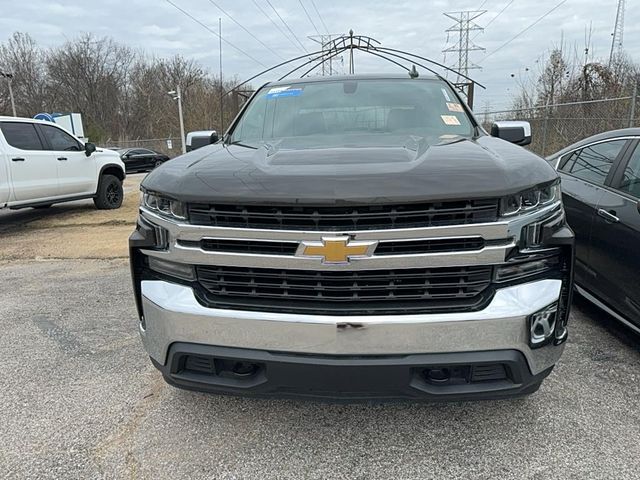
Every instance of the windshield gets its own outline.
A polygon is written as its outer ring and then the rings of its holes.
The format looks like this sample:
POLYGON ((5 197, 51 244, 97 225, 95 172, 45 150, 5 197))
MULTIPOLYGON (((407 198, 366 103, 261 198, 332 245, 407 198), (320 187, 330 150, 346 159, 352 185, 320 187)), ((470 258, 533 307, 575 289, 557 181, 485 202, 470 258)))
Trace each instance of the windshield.
POLYGON ((386 80, 366 79, 297 83, 287 86, 266 86, 257 93, 247 108, 233 132, 230 142, 256 147, 266 143, 272 144, 287 139, 298 148, 322 146, 346 146, 371 144, 393 146, 406 146, 407 137, 426 139, 430 144, 459 136, 471 137, 474 131, 472 123, 450 87, 440 80, 424 80, 400 79, 386 80))

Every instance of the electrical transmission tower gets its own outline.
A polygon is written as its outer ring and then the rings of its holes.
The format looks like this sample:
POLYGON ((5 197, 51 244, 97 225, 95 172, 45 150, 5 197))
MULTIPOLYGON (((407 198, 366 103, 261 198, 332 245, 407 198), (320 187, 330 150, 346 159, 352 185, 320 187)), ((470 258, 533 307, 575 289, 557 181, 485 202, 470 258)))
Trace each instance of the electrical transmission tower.
POLYGON ((611 67, 613 61, 616 55, 620 54, 622 50, 623 40, 624 20, 625 6, 625 0, 618 0, 617 10, 614 31, 612 34, 612 41, 610 54, 609 61, 609 67, 611 67))
POLYGON ((474 22, 476 19, 486 12, 486 10, 480 10, 476 11, 470 11, 452 12, 444 13, 445 16, 457 22, 446 31, 448 35, 454 33, 458 34, 458 41, 452 45, 443 50, 444 54, 451 53, 458 53, 458 60, 457 65, 453 68, 467 77, 469 70, 482 68, 469 61, 469 52, 474 51, 484 50, 486 49, 477 45, 470 39, 470 33, 475 31, 480 32, 485 30, 474 22))
POLYGON ((341 36, 340 34, 327 34, 325 35, 322 34, 318 35, 308 36, 309 39, 319 44, 323 52, 323 60, 321 64, 321 76, 330 75, 337 73, 333 65, 333 60, 340 60, 340 58, 333 58, 335 57, 329 54, 333 44, 333 40, 341 36))

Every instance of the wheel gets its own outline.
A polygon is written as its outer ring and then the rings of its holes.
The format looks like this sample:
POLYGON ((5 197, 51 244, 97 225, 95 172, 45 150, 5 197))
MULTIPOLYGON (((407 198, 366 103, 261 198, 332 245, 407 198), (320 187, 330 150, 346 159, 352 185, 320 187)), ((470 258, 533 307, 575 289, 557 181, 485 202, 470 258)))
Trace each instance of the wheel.
POLYGON ((35 209, 46 209, 51 207, 53 205, 51 204, 44 204, 46 205, 40 205, 32 207, 35 209))
POLYGON ((124 195, 122 183, 116 176, 106 174, 102 176, 100 179, 96 196, 94 198, 94 203, 97 209, 118 209, 122 204, 124 195))
POLYGON ((154 168, 158 168, 160 166, 164 163, 162 160, 157 160, 156 162, 155 160, 154 168))

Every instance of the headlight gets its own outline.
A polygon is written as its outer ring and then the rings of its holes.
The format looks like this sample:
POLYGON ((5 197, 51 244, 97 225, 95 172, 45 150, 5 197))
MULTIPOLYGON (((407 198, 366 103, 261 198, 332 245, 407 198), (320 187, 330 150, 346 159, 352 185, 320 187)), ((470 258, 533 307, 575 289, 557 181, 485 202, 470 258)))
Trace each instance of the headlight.
POLYGON ((558 180, 554 183, 536 187, 505 197, 501 201, 501 216, 506 217, 522 213, 526 213, 556 202, 561 199, 560 184, 558 180))
POLYGON ((162 196, 157 194, 142 190, 141 205, 154 212, 167 217, 180 220, 184 220, 187 218, 186 211, 186 207, 184 203, 179 201, 162 196))

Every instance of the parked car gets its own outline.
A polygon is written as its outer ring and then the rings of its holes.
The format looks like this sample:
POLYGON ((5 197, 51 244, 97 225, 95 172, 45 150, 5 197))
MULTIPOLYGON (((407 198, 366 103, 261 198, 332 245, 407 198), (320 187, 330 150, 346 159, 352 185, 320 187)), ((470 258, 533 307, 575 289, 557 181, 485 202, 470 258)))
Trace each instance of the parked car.
POLYGON ((535 392, 561 356, 567 337, 567 322, 572 290, 573 234, 565 222, 557 173, 545 160, 519 146, 531 142, 529 123, 499 122, 487 135, 453 85, 437 76, 358 75, 308 78, 270 83, 259 89, 230 127, 225 142, 172 159, 173 168, 154 170, 143 180, 140 213, 129 247, 142 344, 169 383, 184 388, 223 393, 308 397, 438 399, 458 400, 526 395, 535 392))
POLYGON ((575 270, 576 290, 585 297, 637 332, 640 330, 640 128, 611 131, 587 138, 564 149, 547 158, 558 170, 562 180, 562 192, 568 222, 576 235, 576 266, 575 270))
POLYGON ((46 208, 56 203, 87 198, 93 198, 96 207, 100 209, 112 209, 121 207, 124 195, 122 183, 125 177, 125 168, 118 154, 112 150, 98 149, 91 143, 84 143, 65 129, 54 123, 26 118, 8 117, 0 117, 0 208, 8 207, 14 209, 26 207, 46 208))
POLYGON ((158 167, 162 164, 170 159, 170 157, 164 154, 156 152, 152 150, 143 148, 125 148, 123 149, 117 149, 117 151, 126 168, 126 173, 141 172, 146 172, 158 167))
POLYGON ((188 133, 186 137, 186 151, 188 152, 202 147, 211 144, 215 143, 219 140, 217 132, 214 130, 208 130, 204 131, 193 131, 188 133))

